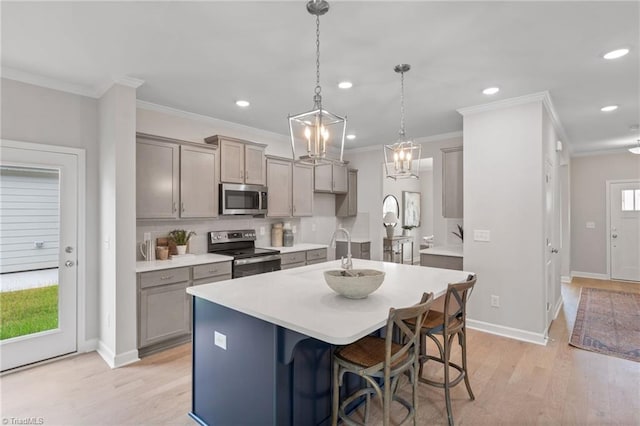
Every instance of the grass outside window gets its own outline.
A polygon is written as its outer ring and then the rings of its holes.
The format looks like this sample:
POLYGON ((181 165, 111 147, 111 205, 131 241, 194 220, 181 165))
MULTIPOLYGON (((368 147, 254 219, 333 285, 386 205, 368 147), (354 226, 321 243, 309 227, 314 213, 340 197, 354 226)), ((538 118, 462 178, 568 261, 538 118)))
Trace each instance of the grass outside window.
POLYGON ((58 324, 58 285, 6 292, 0 292, 0 340, 26 335, 57 328, 58 324))

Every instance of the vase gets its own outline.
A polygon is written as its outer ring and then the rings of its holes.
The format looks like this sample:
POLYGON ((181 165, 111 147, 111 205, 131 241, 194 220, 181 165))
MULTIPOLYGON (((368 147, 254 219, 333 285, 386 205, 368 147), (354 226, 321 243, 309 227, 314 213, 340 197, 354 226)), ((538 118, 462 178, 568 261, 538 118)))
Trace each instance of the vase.
POLYGON ((177 245, 176 247, 178 256, 179 255, 183 255, 186 254, 187 245, 177 245))

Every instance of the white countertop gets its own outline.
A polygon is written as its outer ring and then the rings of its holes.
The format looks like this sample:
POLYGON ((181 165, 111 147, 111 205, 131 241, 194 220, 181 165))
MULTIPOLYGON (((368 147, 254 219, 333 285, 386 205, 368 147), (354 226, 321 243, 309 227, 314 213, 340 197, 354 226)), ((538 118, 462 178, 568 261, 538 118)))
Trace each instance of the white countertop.
MULTIPOLYGON (((371 239, 369 238, 362 238, 352 237, 351 240, 352 243, 364 243, 371 242, 371 239)), ((345 238, 337 238, 336 241, 347 242, 347 239, 345 238)))
POLYGON ((425 249, 420 250, 420 254, 427 254, 444 256, 459 257, 463 257, 463 245, 454 245, 452 246, 437 246, 425 249))
POLYGON ((208 254, 199 254, 183 258, 165 260, 143 261, 136 261, 136 272, 144 272, 197 265, 202 264, 223 262, 226 261, 232 261, 234 257, 206 253, 208 254))
POLYGON ((340 261, 335 261, 186 288, 189 294, 306 335, 331 344, 348 344, 384 326, 387 320, 390 307, 405 307, 418 303, 424 292, 434 292, 436 297, 445 294, 448 283, 465 280, 469 272, 357 259, 353 259, 353 269, 376 269, 386 271, 385 280, 379 289, 364 299, 354 300, 345 298, 332 291, 324 281, 323 270, 340 269, 340 261))
POLYGON ((328 245, 324 244, 301 243, 292 245, 291 247, 270 247, 272 246, 260 247, 263 248, 277 250, 284 254, 289 253, 312 250, 317 249, 328 248, 328 245))

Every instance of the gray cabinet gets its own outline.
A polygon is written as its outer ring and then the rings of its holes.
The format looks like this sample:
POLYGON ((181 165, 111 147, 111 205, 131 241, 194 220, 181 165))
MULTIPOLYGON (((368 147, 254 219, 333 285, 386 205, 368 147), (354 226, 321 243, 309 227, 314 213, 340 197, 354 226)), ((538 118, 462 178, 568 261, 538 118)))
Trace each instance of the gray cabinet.
POLYGON ((358 171, 355 169, 348 169, 348 182, 347 193, 336 195, 335 208, 337 217, 348 217, 357 216, 357 181, 358 171))
POLYGON ((313 215, 313 203, 314 181, 314 170, 313 166, 294 162, 293 167, 292 194, 293 206, 292 214, 297 217, 313 215))
POLYGON ((420 265, 425 266, 446 269, 459 270, 463 270, 463 258, 461 257, 429 254, 421 253, 420 258, 420 265))
MULTIPOLYGON (((351 241, 351 253, 353 258, 363 259, 370 260, 370 241, 362 242, 355 242, 351 241)), ((342 257, 347 257, 347 241, 337 241, 335 255, 336 259, 340 259, 342 257)))
POLYGON ((207 143, 212 144, 219 147, 220 154, 220 181, 227 183, 265 185, 265 145, 250 142, 224 136, 216 135, 205 139, 207 143))
POLYGON ((314 191, 317 192, 340 193, 346 193, 348 189, 347 165, 331 164, 319 164, 314 167, 314 191))
POLYGON ((442 168, 443 172, 442 179, 442 215, 446 218, 463 218, 463 148, 459 147, 442 149, 443 163, 442 168))
POLYGON ((136 214, 138 218, 178 218, 179 191, 179 145, 145 138, 138 138, 136 146, 136 214))
POLYGON ((231 262, 219 262, 188 267, 175 268, 141 273, 137 275, 138 297, 138 347, 140 356, 144 356, 191 340, 191 296, 186 293, 186 288, 192 285, 196 285, 231 279, 231 262))
POLYGON ((191 329, 190 310, 190 298, 185 289, 190 285, 189 276, 189 268, 178 268, 139 274, 139 311, 138 348, 150 347, 156 344, 172 340, 187 341, 190 337, 191 329))
POLYGON ((218 201, 217 194, 218 188, 216 176, 216 151, 209 148, 203 148, 185 145, 180 146, 180 217, 187 218, 206 218, 217 217, 218 213, 218 201))
POLYGON ((324 248, 309 250, 306 253, 306 265, 321 263, 327 261, 327 250, 328 249, 324 248))
POLYGON ((290 160, 268 157, 266 162, 267 174, 267 186, 270 188, 268 192, 268 202, 267 217, 287 217, 291 216, 292 206, 291 208, 292 198, 292 165, 290 160))
POLYGON ((281 269, 285 270, 288 269, 304 266, 306 265, 306 251, 299 251, 301 252, 285 253, 281 254, 281 269))

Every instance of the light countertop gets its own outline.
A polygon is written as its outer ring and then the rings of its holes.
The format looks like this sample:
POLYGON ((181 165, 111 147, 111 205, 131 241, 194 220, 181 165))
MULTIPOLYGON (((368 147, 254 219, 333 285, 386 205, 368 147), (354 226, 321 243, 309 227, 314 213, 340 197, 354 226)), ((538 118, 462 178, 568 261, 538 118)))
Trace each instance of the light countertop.
POLYGON ((269 246, 261 247, 262 248, 277 250, 284 254, 289 253, 312 250, 317 249, 328 248, 328 245, 324 244, 301 243, 292 245, 291 247, 273 247, 269 246))
POLYGON ((444 256, 459 257, 463 257, 463 245, 453 245, 451 246, 437 246, 425 249, 420 250, 420 254, 427 254, 444 256))
POLYGON ((386 272, 385 280, 379 289, 364 299, 354 300, 345 298, 332 291, 324 281, 323 270, 340 269, 340 261, 335 261, 201 285, 187 288, 187 293, 251 316, 332 344, 348 344, 380 328, 386 324, 390 307, 406 307, 417 303, 424 292, 433 292, 436 297, 445 294, 448 283, 465 280, 469 272, 357 259, 353 259, 353 269, 376 269, 386 272))
POLYGON ((166 269, 190 266, 211 263, 217 263, 227 261, 232 261, 233 257, 206 253, 208 254, 199 254, 183 258, 164 260, 142 261, 136 261, 136 272, 146 272, 166 269))

